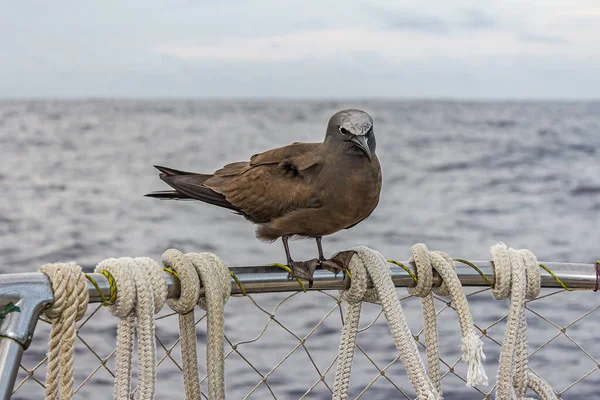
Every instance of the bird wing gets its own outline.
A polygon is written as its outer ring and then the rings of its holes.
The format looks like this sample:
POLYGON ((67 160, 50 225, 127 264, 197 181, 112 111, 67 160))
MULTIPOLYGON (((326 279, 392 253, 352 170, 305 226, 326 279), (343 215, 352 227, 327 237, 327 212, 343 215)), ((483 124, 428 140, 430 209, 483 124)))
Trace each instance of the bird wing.
POLYGON ((230 164, 215 172, 213 176, 204 182, 204 186, 224 195, 227 201, 257 222, 267 222, 286 213, 295 209, 318 207, 320 194, 312 184, 319 172, 324 161, 320 154, 321 144, 313 143, 295 143, 291 145, 271 150, 252 156, 250 162, 241 162, 230 164))
POLYGON ((285 161, 290 163, 299 171, 305 170, 321 162, 322 158, 320 151, 322 144, 320 143, 303 143, 295 142, 293 144, 279 148, 274 149, 261 153, 253 155, 250 161, 250 165, 254 166, 272 164, 278 164, 285 161))

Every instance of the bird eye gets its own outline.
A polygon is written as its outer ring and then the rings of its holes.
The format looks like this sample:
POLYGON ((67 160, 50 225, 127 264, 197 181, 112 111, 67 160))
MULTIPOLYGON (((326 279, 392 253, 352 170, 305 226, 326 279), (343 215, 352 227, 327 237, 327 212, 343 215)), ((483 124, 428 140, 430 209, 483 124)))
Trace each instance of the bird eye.
POLYGON ((344 135, 351 133, 345 128, 340 126, 339 129, 340 133, 342 133, 344 135))

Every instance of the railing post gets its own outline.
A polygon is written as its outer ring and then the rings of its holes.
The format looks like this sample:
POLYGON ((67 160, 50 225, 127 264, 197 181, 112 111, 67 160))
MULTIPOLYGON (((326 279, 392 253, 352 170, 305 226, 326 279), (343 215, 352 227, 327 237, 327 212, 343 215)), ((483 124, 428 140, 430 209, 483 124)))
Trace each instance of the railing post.
POLYGON ((23 352, 30 344, 38 319, 45 307, 53 301, 53 295, 50 283, 45 274, 35 273, 27 273, 25 274, 14 274, 0 275, 0 310, 7 310, 0 322, 0 400, 7 400, 11 398, 14 385, 23 352), (9 303, 13 303, 14 307, 6 308, 9 303))
POLYGON ((18 370, 24 349, 21 344, 7 337, 2 337, 0 340, 0 399, 5 400, 9 400, 11 397, 18 370))

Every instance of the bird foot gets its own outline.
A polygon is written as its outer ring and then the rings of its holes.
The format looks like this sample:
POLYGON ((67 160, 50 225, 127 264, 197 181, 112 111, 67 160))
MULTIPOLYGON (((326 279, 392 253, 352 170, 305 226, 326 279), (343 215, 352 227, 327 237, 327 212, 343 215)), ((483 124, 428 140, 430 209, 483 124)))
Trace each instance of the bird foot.
POLYGON ((315 270, 319 267, 324 268, 336 274, 348 269, 350 261, 356 252, 351 250, 352 251, 344 251, 337 254, 332 259, 320 260, 316 258, 305 261, 289 261, 288 264, 291 270, 289 277, 291 279, 302 279, 309 282, 309 289, 313 286, 313 278, 315 270))
POLYGON ((348 251, 344 251, 337 254, 333 258, 326 260, 320 261, 320 266, 336 274, 340 272, 348 269, 350 261, 356 252, 352 250, 348 251))
POLYGON ((316 269, 319 265, 320 261, 317 258, 306 261, 290 261, 288 264, 292 271, 289 277, 307 280, 309 283, 309 289, 313 284, 313 276, 316 269))

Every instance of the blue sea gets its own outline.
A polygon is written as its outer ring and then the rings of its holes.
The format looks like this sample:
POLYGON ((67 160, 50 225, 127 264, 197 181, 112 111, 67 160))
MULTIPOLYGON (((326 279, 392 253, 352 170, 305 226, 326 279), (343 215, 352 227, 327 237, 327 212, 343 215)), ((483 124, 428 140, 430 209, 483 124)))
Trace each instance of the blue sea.
MULTIPOLYGON (((381 202, 370 218, 353 228, 323 239, 325 254, 360 244, 377 249, 389 258, 408 260, 412 243, 424 242, 432 250, 443 250, 455 258, 478 260, 490 259, 489 248, 497 242, 532 250, 539 260, 592 263, 600 257, 600 102, 543 102, 377 101, 288 101, 109 100, 41 101, 0 101, 0 273, 35 271, 45 263, 74 260, 89 271, 103 258, 125 256, 149 256, 159 261, 163 251, 172 247, 187 252, 215 252, 231 266, 256 265, 286 261, 281 243, 266 244, 255 239, 253 226, 238 215, 197 202, 160 201, 142 196, 150 191, 167 189, 152 164, 209 173, 230 162, 246 160, 253 154, 295 141, 322 141, 329 116, 344 108, 360 108, 372 114, 383 176, 381 202)), ((588 399, 597 397, 599 348, 595 344, 597 311, 569 326, 600 303, 595 293, 560 293, 529 305, 531 367, 567 399, 588 399)), ((324 293, 295 294, 275 314, 287 329, 302 338, 319 325, 302 346, 281 364, 248 398, 298 399, 317 382, 306 398, 327 399, 332 395, 314 367, 325 375, 325 382, 332 388, 335 365, 324 373, 335 358, 339 341, 340 312, 336 309, 323 323, 318 323, 336 303, 324 293)), ((357 351, 352 373, 350 397, 354 398, 375 379, 361 399, 403 398, 394 385, 400 386, 410 398, 414 390, 408 385, 404 368, 398 361, 382 375, 374 365, 384 368, 397 355, 382 315, 376 323, 358 336, 366 355, 357 351)), ((299 341, 281 326, 272 323, 257 341, 243 345, 226 360, 228 399, 244 398, 299 341)), ((492 300, 489 291, 470 297, 476 323, 489 327, 492 339, 484 338, 488 359, 488 374, 494 383, 500 348, 492 340, 501 341, 508 302, 492 300)), ((270 318, 247 299, 233 298, 227 305, 226 334, 233 343, 256 338, 270 318)), ((114 348, 115 319, 102 309, 79 333, 102 359, 114 348)), ((451 365, 460 357, 459 326, 452 310, 444 310, 439 322, 442 357, 451 365)), ((158 369, 158 398, 184 398, 181 374, 168 356, 158 369)), ((102 366, 78 392, 79 398, 112 399, 112 376, 102 366)), ((442 382, 446 399, 484 398, 450 372, 442 382)), ((101 362, 80 342, 76 356, 76 384, 81 383, 101 362)), ((44 357, 48 327, 41 322, 36 340, 24 357, 24 367, 31 369, 44 357)), ((402 301, 415 335, 423 325, 419 299, 402 301)), ((293 241, 290 246, 295 259, 315 258, 315 241, 293 241)), ((42 386, 30 377, 15 394, 16 399, 41 398, 42 386)), ((287 296, 282 294, 254 295, 254 299, 269 312, 287 296)), ((158 333, 174 344, 177 336, 176 317, 159 326, 158 333)), ((364 306, 362 327, 378 316, 379 306, 364 306)), ((205 321, 198 323, 199 344, 205 337, 205 321)), ((42 383, 44 378, 42 366, 32 375, 42 383)), ((178 346, 170 354, 180 360, 178 346)), ((456 370, 465 371, 461 361, 456 370)), ((166 353, 159 344, 159 356, 166 353)), ((201 352, 201 371, 205 370, 201 352)))

